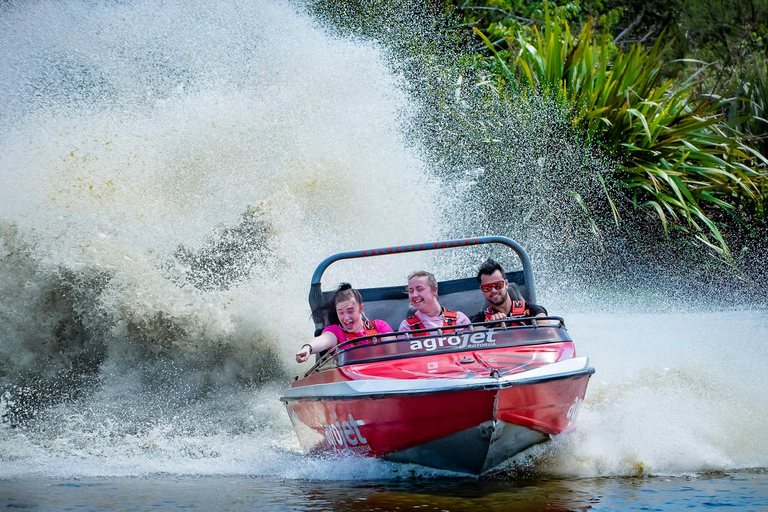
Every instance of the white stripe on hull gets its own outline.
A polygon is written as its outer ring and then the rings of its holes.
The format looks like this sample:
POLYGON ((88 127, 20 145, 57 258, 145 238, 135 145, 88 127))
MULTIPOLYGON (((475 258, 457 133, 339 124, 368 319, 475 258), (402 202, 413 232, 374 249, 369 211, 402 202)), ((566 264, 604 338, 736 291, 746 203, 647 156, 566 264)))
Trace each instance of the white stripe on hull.
POLYGON ((295 387, 287 389, 284 393, 283 399, 292 400, 306 398, 321 398, 350 397, 372 395, 406 394, 457 391, 467 388, 489 387, 496 388, 524 384, 528 381, 565 377, 589 370, 589 357, 578 357, 550 364, 530 370, 497 378, 490 377, 459 379, 365 379, 295 387))

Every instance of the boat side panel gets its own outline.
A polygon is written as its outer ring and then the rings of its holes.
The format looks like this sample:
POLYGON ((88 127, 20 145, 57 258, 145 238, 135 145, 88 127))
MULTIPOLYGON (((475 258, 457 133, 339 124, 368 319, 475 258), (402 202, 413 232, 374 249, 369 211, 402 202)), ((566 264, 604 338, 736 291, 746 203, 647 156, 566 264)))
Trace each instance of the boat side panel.
POLYGON ((553 435, 559 434, 573 424, 583 401, 590 375, 586 374, 564 379, 552 380, 533 385, 515 386, 501 389, 499 393, 495 418, 507 422, 553 435))
POLYGON ((498 420, 551 435, 559 434, 574 422, 586 390, 589 374, 579 374, 574 376, 494 389, 475 389, 451 392, 337 399, 301 399, 288 401, 286 405, 303 447, 312 452, 336 451, 375 456, 382 456, 433 441, 490 420, 498 420))
POLYGON ((563 342, 527 346, 492 348, 481 350, 433 354, 404 359, 396 359, 336 367, 316 372, 293 382, 290 388, 352 380, 393 378, 400 379, 449 378, 461 379, 488 376, 492 370, 497 370, 502 375, 521 372, 574 357, 575 353, 573 342, 563 342))
POLYGON ((353 453, 377 457, 425 443, 454 433, 493 419, 494 406, 497 390, 472 390, 419 396, 372 398, 327 401, 321 400, 305 400, 291 401, 286 404, 291 419, 298 433, 303 448, 311 452, 332 452, 353 453))
POLYGON ((340 368, 332 368, 329 369, 313 373, 305 377, 292 382, 290 388, 296 388, 312 385, 347 381, 352 379, 344 369, 340 368))

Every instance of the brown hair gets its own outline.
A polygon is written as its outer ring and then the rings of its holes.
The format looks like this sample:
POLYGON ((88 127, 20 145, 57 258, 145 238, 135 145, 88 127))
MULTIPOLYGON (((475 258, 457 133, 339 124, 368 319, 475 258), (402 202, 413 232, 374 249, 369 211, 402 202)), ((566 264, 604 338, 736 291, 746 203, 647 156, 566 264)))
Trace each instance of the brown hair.
POLYGON ((336 310, 336 305, 341 302, 349 300, 355 300, 359 305, 363 305, 362 294, 356 289, 354 289, 350 283, 342 283, 331 298, 316 310, 324 313, 322 314, 326 317, 329 324, 340 324, 336 310))
POLYGON ((497 262, 491 258, 487 258, 480 267, 477 274, 476 278, 478 282, 481 282, 481 277, 484 275, 492 275, 495 271, 499 271, 502 275, 502 279, 506 279, 506 275, 501 265, 497 262))
POLYGON ((330 303, 335 307, 339 303, 345 301, 352 300, 356 301, 359 305, 363 305, 363 300, 360 292, 356 289, 354 289, 350 283, 342 283, 338 288, 335 293, 330 303))

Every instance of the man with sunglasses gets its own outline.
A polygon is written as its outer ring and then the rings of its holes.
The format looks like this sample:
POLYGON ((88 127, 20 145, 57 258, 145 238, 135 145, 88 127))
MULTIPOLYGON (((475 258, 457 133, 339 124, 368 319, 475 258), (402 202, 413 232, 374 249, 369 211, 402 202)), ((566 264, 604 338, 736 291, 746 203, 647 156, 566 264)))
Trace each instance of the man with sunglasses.
POLYGON ((534 304, 525 302, 515 284, 511 288, 501 265, 493 259, 489 258, 481 265, 476 278, 480 284, 480 288, 488 303, 487 307, 472 317, 471 322, 483 322, 497 320, 505 320, 509 318, 520 317, 547 316, 548 314, 544 307, 534 304))

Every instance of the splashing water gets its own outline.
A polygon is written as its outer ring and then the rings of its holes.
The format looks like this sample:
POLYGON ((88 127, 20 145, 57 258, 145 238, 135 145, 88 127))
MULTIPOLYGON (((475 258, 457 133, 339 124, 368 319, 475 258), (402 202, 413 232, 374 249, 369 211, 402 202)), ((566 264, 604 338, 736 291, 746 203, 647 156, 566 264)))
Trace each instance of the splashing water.
MULTIPOLYGON (((440 212, 428 204, 419 205, 419 216, 402 206, 417 203, 418 190, 437 190, 419 159, 404 147, 398 126, 408 113, 408 104, 376 47, 328 37, 286 5, 254 5, 241 12, 194 3, 180 13, 168 5, 160 10, 143 3, 101 9, 87 3, 5 8, 2 70, 12 84, 4 92, 2 178, 9 201, 2 204, 5 297, 15 296, 6 339, 17 348, 33 353, 41 341, 69 343, 74 336, 104 352, 191 353, 193 359, 218 348, 245 349, 249 356, 277 349, 264 340, 285 329, 284 312, 305 302, 305 286, 314 264, 332 250, 430 235, 418 217, 437 218, 440 212), (286 299, 283 304, 260 300, 269 295, 286 299), (27 325, 38 311, 44 316, 37 326, 27 325), (72 28, 68 19, 84 20, 72 28), (281 21, 291 19, 288 33, 281 21)), ((308 321, 286 329, 285 339, 304 336, 308 321)))
MULTIPOLYGON (((111 3, 67 1, 0 7, 0 273, 0 457, 3 477, 173 474, 242 474, 302 478, 395 478, 437 475, 431 470, 368 460, 315 459, 302 456, 278 397, 289 375, 297 372, 290 356, 312 330, 305 294, 313 268, 328 253, 433 239, 466 228, 466 206, 454 198, 463 185, 443 178, 405 135, 418 109, 381 45, 332 34, 287 3, 157 5, 151 2, 111 3)), ((722 313, 585 315, 576 303, 550 288, 546 300, 564 311, 581 354, 590 355, 597 370, 576 430, 518 460, 546 473, 587 475, 668 474, 768 465, 768 446, 758 431, 768 418, 759 390, 766 387, 760 343, 767 335, 763 312, 748 312, 734 318, 722 313)), ((414 263, 396 259, 377 268, 382 283, 398 283, 414 263)), ((442 256, 429 262, 463 272, 474 265, 442 256)), ((366 280, 370 271, 354 263, 337 279, 366 280)))
MULTIPOLYGON (((427 174, 425 164, 404 144, 400 127, 409 115, 409 104, 378 46, 329 36, 287 4, 268 2, 244 6, 191 3, 182 9, 143 2, 120 5, 71 2, 3 6, 0 66, 3 76, 0 163, 5 198, 0 207, 0 290, 3 302, 1 355, 7 451, 23 450, 17 436, 35 434, 30 451, 42 446, 66 454, 113 449, 108 439, 119 436, 127 453, 197 450, 163 445, 156 438, 176 439, 178 429, 206 436, 243 405, 231 405, 224 417, 210 416, 210 425, 188 414, 227 406, 220 389, 238 390, 285 377, 284 361, 311 329, 305 288, 315 264, 332 251, 433 237, 429 221, 442 215, 436 205, 419 201, 420 194, 436 195, 440 185, 427 174)), ((228 433, 251 432, 261 423, 279 421, 286 436, 283 414, 271 412, 251 423, 235 421, 228 433)), ((34 462, 36 454, 7 456, 34 462)), ((406 271, 393 268, 397 280, 406 271)))

